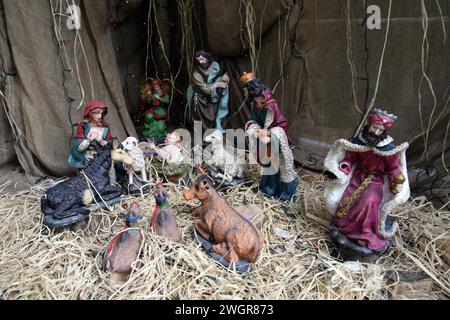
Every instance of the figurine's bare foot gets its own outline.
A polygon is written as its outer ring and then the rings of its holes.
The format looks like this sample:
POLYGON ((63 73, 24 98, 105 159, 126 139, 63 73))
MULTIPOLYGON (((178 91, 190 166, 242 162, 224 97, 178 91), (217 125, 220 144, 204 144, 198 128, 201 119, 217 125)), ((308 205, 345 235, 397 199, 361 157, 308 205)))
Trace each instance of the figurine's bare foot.
POLYGON ((82 201, 83 205, 87 206, 91 204, 93 202, 94 198, 94 196, 91 190, 90 189, 86 189, 83 193, 82 201))

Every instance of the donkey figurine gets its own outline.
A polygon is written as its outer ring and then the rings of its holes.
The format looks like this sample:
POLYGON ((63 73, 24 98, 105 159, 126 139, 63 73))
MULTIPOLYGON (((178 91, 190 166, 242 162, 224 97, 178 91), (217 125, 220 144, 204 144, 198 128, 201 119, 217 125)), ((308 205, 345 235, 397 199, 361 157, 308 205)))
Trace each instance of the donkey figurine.
POLYGON ((41 198, 41 209, 44 214, 44 223, 52 227, 63 227, 77 222, 83 220, 88 217, 90 211, 87 207, 95 200, 101 202, 100 196, 106 202, 111 201, 121 196, 122 192, 121 188, 117 186, 111 185, 110 180, 109 171, 111 167, 112 160, 124 162, 126 164, 132 164, 132 159, 124 150, 116 149, 112 149, 111 143, 99 149, 94 159, 82 171, 66 180, 48 189, 41 198))

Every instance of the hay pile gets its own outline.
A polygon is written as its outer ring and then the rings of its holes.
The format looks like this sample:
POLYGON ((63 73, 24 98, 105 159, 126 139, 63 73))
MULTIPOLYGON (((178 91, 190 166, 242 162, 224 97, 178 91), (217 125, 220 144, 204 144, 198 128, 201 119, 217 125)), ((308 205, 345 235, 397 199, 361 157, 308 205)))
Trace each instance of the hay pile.
MULTIPOLYGON (((0 297, 7 299, 365 299, 388 299, 390 290, 395 283, 388 284, 386 274, 390 270, 424 272, 435 281, 433 292, 428 298, 445 298, 450 296, 449 261, 445 258, 443 245, 449 241, 450 215, 434 210, 430 205, 410 203, 399 208, 394 212, 401 228, 395 238, 395 247, 375 265, 364 265, 363 270, 353 271, 336 258, 335 248, 328 236, 328 218, 321 198, 324 180, 300 183, 298 193, 299 201, 285 206, 274 200, 270 200, 246 187, 240 186, 227 190, 225 196, 232 205, 256 203, 263 207, 268 219, 263 228, 266 239, 266 245, 258 261, 256 269, 249 274, 241 275, 228 271, 216 263, 202 250, 193 237, 192 213, 178 212, 177 221, 182 230, 183 243, 173 244, 148 232, 149 220, 154 208, 154 200, 151 194, 139 199, 142 209, 140 221, 145 239, 140 260, 135 264, 135 269, 126 283, 118 283, 112 280, 111 274, 100 269, 101 261, 100 253, 109 239, 123 227, 118 203, 113 212, 99 211, 93 214, 87 226, 78 229, 55 232, 43 226, 39 200, 44 190, 42 186, 36 186, 29 190, 16 195, 0 195, 0 297)), ((182 186, 170 185, 171 192, 170 203, 182 204, 182 186)))

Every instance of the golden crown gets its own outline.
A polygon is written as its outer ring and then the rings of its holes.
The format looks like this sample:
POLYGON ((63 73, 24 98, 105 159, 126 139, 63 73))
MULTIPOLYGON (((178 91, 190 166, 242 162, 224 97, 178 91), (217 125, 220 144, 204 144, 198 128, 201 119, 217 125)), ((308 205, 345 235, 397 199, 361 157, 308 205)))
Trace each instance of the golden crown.
POLYGON ((240 78, 240 82, 243 84, 245 84, 254 79, 255 79, 255 77, 254 73, 250 72, 244 72, 242 76, 240 78))

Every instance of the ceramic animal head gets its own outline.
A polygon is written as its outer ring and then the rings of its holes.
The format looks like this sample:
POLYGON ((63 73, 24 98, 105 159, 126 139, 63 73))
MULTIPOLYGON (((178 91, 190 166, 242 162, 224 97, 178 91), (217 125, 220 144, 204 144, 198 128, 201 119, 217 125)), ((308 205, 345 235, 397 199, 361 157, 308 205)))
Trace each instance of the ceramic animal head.
POLYGON ((113 161, 125 163, 123 164, 130 166, 133 164, 133 160, 131 156, 124 150, 120 149, 113 149, 111 152, 111 158, 113 161))
POLYGON ((133 158, 124 150, 120 148, 118 148, 118 143, 119 145, 117 138, 114 138, 112 143, 113 144, 109 143, 105 146, 108 147, 111 151, 111 158, 113 161, 125 163, 123 164, 130 166, 133 164, 133 158))
POLYGON ((223 143, 223 135, 219 130, 215 130, 213 133, 204 138, 204 141, 212 144, 213 145, 222 145, 223 143))
POLYGON ((160 205, 166 202, 168 197, 169 196, 167 191, 161 182, 160 182, 156 184, 154 195, 156 202, 156 203, 160 205))
POLYGON ((120 144, 122 145, 124 150, 129 151, 130 151, 138 147, 138 140, 134 137, 128 137, 120 144))
POLYGON ((124 218, 127 224, 132 223, 133 223, 138 221, 140 214, 140 206, 139 202, 135 201, 132 201, 131 204, 124 204, 122 207, 126 210, 124 214, 124 218))
POLYGON ((211 193, 215 191, 215 190, 212 183, 208 177, 204 175, 201 175, 197 180, 191 187, 183 193, 184 199, 190 201, 188 200, 198 199, 201 201, 205 200, 209 198, 211 193))

